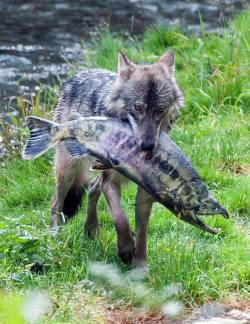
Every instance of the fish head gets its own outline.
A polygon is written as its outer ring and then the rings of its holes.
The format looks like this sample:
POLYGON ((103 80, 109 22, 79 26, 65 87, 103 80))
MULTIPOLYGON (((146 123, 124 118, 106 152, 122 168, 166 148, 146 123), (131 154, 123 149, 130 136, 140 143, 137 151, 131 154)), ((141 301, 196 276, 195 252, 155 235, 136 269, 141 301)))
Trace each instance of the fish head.
POLYGON ((208 196, 208 197, 201 199, 201 200, 195 211, 197 215, 215 215, 219 214, 223 216, 225 219, 229 218, 229 215, 225 208, 222 207, 210 193, 208 196))
POLYGON ((221 215, 225 218, 229 218, 228 212, 223 208, 211 194, 203 183, 198 179, 191 182, 186 182, 179 194, 179 205, 185 213, 189 213, 197 215, 221 215))
POLYGON ((211 194, 207 191, 208 194, 199 199, 193 197, 189 203, 184 204, 179 201, 177 205, 176 203, 175 209, 177 216, 185 222, 190 224, 206 232, 213 234, 217 234, 221 231, 219 229, 211 228, 202 220, 200 216, 207 215, 214 215, 221 214, 225 218, 229 218, 228 212, 213 198, 211 194))

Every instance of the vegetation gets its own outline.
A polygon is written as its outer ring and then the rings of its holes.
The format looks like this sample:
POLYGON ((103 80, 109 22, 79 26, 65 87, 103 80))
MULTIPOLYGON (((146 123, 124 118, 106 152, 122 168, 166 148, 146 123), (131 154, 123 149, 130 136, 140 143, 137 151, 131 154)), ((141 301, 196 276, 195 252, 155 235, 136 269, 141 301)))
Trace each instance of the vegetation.
MULTIPOLYGON (((228 221, 218 217, 207 218, 206 222, 211 226, 221 228, 221 233, 216 236, 202 233, 197 229, 178 220, 169 212, 158 204, 155 204, 149 227, 148 253, 149 257, 149 273, 143 280, 144 293, 159 297, 164 287, 174 283, 180 283, 182 288, 175 297, 185 305, 200 305, 211 301, 250 300, 250 143, 249 139, 250 123, 250 90, 249 86, 250 68, 249 62, 250 52, 250 13, 246 12, 233 21, 229 30, 222 36, 202 34, 200 38, 185 35, 178 31, 159 28, 147 31, 141 40, 129 38, 115 37, 108 33, 103 34, 100 39, 92 44, 89 52, 88 65, 116 70, 117 52, 123 47, 130 58, 139 61, 153 61, 169 47, 174 49, 176 56, 176 78, 184 91, 186 104, 172 134, 175 141, 185 152, 219 202, 229 210, 231 217, 228 221)), ((1 234, 0 249, 0 289, 6 293, 18 293, 30 290, 48 291, 53 301, 53 309, 47 315, 47 321, 80 321, 83 315, 79 310, 79 303, 91 305, 96 309, 97 300, 101 301, 104 295, 115 303, 118 298, 123 298, 128 305, 137 306, 142 304, 142 299, 128 289, 110 288, 110 282, 91 285, 95 280, 89 269, 89 263, 98 261, 117 264, 126 278, 130 268, 121 264, 116 254, 116 240, 114 228, 103 198, 99 205, 101 228, 100 236, 94 240, 83 236, 84 209, 56 235, 49 231, 50 201, 53 194, 53 155, 50 151, 46 156, 31 162, 23 161, 16 157, 5 159, 2 163, 0 173, 0 230, 1 234)), ((131 184, 124 190, 122 204, 134 227, 134 208, 135 186, 131 184)), ((35 104, 26 103, 19 97, 19 108, 23 106, 22 117, 28 113, 44 114, 39 108, 39 101, 35 104)), ((13 116, 18 129, 23 127, 22 120, 13 116)), ((6 144, 13 135, 11 131, 5 133, 6 144)), ((51 103, 45 110, 46 115, 53 107, 51 103)), ((10 126, 3 125, 5 132, 10 126)))

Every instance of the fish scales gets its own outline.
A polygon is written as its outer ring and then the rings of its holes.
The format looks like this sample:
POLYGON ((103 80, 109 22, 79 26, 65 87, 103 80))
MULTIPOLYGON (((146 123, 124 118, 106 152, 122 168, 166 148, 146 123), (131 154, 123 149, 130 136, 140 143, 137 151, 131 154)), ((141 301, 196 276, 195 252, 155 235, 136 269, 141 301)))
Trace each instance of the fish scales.
MULTIPOLYGON (((104 133, 103 143, 111 143, 113 144, 106 147, 109 155, 109 159, 112 158, 112 164, 113 168, 117 168, 124 167, 132 170, 137 178, 139 172, 141 172, 140 168, 144 168, 143 173, 147 173, 147 179, 150 180, 158 178, 157 182, 151 180, 151 186, 154 186, 152 192, 157 193, 163 191, 165 194, 179 188, 184 183, 187 181, 194 181, 199 179, 199 177, 192 167, 191 169, 189 160, 184 157, 181 151, 177 152, 176 146, 168 136, 168 141, 163 142, 169 144, 163 148, 160 144, 156 149, 154 155, 140 151, 136 145, 133 137, 129 131, 129 135, 125 132, 121 132, 120 122, 114 123, 112 121, 112 131, 108 131, 104 133), (119 160, 119 165, 114 165, 113 160, 119 160), (168 187, 166 187, 166 183, 168 183, 168 187), (182 167, 180 170, 180 164, 182 167)), ((161 134, 164 138, 167 135, 161 134)))
POLYGON ((31 131, 31 135, 25 148, 23 157, 27 159, 31 159, 42 154, 51 147, 63 140, 69 140, 66 145, 70 153, 74 156, 80 157, 85 154, 93 156, 107 167, 113 168, 129 178, 140 186, 162 204, 175 214, 179 218, 205 231, 212 233, 217 233, 217 231, 207 226, 197 215, 220 214, 228 219, 228 213, 212 196, 192 166, 189 160, 178 146, 172 141, 168 135, 161 133, 159 137, 159 143, 153 152, 144 152, 138 149, 129 123, 123 123, 117 119, 102 117, 79 118, 60 125, 56 123, 33 117, 27 117, 28 125, 31 131))

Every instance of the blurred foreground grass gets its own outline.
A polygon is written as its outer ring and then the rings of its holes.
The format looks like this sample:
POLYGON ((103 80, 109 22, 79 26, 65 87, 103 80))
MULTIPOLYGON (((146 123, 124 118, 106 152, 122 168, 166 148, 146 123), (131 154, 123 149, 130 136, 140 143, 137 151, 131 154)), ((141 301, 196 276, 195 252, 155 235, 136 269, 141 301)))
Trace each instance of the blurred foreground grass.
MULTIPOLYGON (((100 39, 91 45, 88 65, 116 70, 117 52, 124 47, 130 58, 139 61, 153 61, 169 47, 173 48, 176 54, 176 76, 185 94, 186 104, 181 116, 172 133, 173 138, 188 156, 208 186, 222 205, 229 210, 231 217, 228 221, 218 217, 206 218, 210 226, 222 228, 221 234, 214 236, 202 233, 198 230, 178 220, 160 205, 155 204, 150 223, 148 247, 149 259, 149 273, 143 281, 144 288, 154 295, 170 283, 180 283, 183 289, 174 297, 186 305, 198 305, 214 300, 250 300, 250 86, 249 82, 250 72, 249 60, 250 54, 250 13, 244 13, 233 22, 230 30, 221 36, 203 34, 200 38, 184 35, 178 31, 168 31, 161 27, 147 32, 142 40, 115 38, 108 33, 103 34, 100 39)), ((46 317, 48 321, 82 319, 82 312, 75 312, 75 290, 81 281, 82 295, 89 293, 95 301, 96 296, 105 296, 113 300, 124 299, 129 305, 138 306, 143 302, 128 291, 116 288, 108 283, 100 285, 92 285, 93 277, 90 272, 89 263, 99 261, 118 264, 125 276, 130 269, 121 264, 116 255, 116 241, 114 228, 103 199, 98 206, 102 226, 100 236, 93 241, 83 236, 84 209, 55 236, 49 230, 49 213, 50 200, 53 194, 53 153, 49 154, 32 162, 22 161, 16 156, 12 156, 2 162, 0 172, 0 289, 7 293, 23 293, 27 290, 47 291, 57 308, 46 317), (33 264, 40 264, 43 276, 30 271, 33 264)), ((48 95, 50 104, 40 110, 39 98, 31 103, 18 98, 19 115, 10 117, 12 124, 2 123, 5 144, 9 145, 12 138, 18 135, 21 142, 25 136, 22 117, 29 114, 49 116, 55 101, 53 91, 48 95)), ((134 208, 135 186, 131 183, 124 191, 122 204, 134 227, 134 208)))

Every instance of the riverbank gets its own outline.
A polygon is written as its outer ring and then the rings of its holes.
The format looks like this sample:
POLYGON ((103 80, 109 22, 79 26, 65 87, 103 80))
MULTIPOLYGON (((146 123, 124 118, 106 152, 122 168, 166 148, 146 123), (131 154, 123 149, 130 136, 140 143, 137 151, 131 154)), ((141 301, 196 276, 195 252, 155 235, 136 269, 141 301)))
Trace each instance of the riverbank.
MULTIPOLYGON (((210 226, 222 228, 221 234, 214 237, 181 222, 160 205, 156 204, 150 221, 148 250, 149 258, 149 271, 144 279, 131 278, 131 269, 122 265, 116 255, 116 246, 114 229, 103 198, 99 205, 101 228, 100 236, 94 240, 84 237, 82 229, 84 209, 54 237, 49 230, 49 206, 53 191, 53 156, 51 152, 44 157, 31 162, 21 161, 16 155, 4 160, 0 170, 0 227, 1 231, 0 254, 0 289, 5 292, 23 294, 28 290, 43 291, 49 300, 50 308, 45 318, 49 322, 73 322, 85 320, 90 323, 92 318, 98 314, 96 307, 102 300, 112 308, 126 307, 128 321, 132 310, 149 308, 149 313, 159 311, 163 305, 178 301, 172 309, 179 311, 211 303, 248 303, 250 299, 250 205, 249 201, 250 157, 249 129, 250 121, 249 67, 250 47, 250 13, 245 13, 232 23, 231 29, 221 36, 203 34, 200 38, 185 35, 176 30, 170 31, 159 28, 147 32, 141 42, 134 39, 113 38, 108 32, 90 47, 86 65, 116 70, 117 51, 123 48, 131 59, 139 61, 153 61, 169 47, 174 49, 176 56, 176 78, 184 91, 186 105, 173 131, 172 137, 185 152, 217 199, 230 211, 230 220, 213 217, 206 219, 210 226), (124 285, 113 285, 107 275, 100 283, 89 263, 104 262, 104 266, 110 263, 118 267, 100 268, 106 273, 117 274, 124 285)), ((55 101, 55 96, 53 91, 47 95, 52 101, 41 109, 39 98, 31 104, 20 99, 19 106, 23 116, 28 113, 50 117, 55 101)), ((135 187, 131 183, 123 192, 123 206, 134 228, 134 205, 135 187)), ((13 116, 20 142, 25 136, 23 121, 13 116)), ((6 134, 6 140, 13 139, 13 132, 6 134)))
POLYGON ((67 77, 69 70, 69 63, 76 64, 85 53, 85 45, 102 30, 108 27, 112 33, 122 33, 126 35, 141 35, 147 27, 161 24, 165 26, 180 27, 187 33, 200 33, 200 21, 202 20, 207 31, 213 32, 218 30, 222 32, 227 26, 227 19, 237 14, 243 10, 249 8, 248 0, 237 0, 233 1, 223 0, 218 1, 206 0, 196 0, 190 1, 182 0, 166 2, 159 0, 149 0, 143 1, 131 0, 127 1, 117 0, 113 1, 101 0, 88 1, 84 0, 73 1, 69 0, 48 0, 40 2, 35 2, 31 0, 17 1, 1 0, 0 5, 0 28, 1 32, 0 37, 0 113, 6 110, 10 98, 21 95, 27 99, 36 92, 38 88, 42 92, 67 77))

